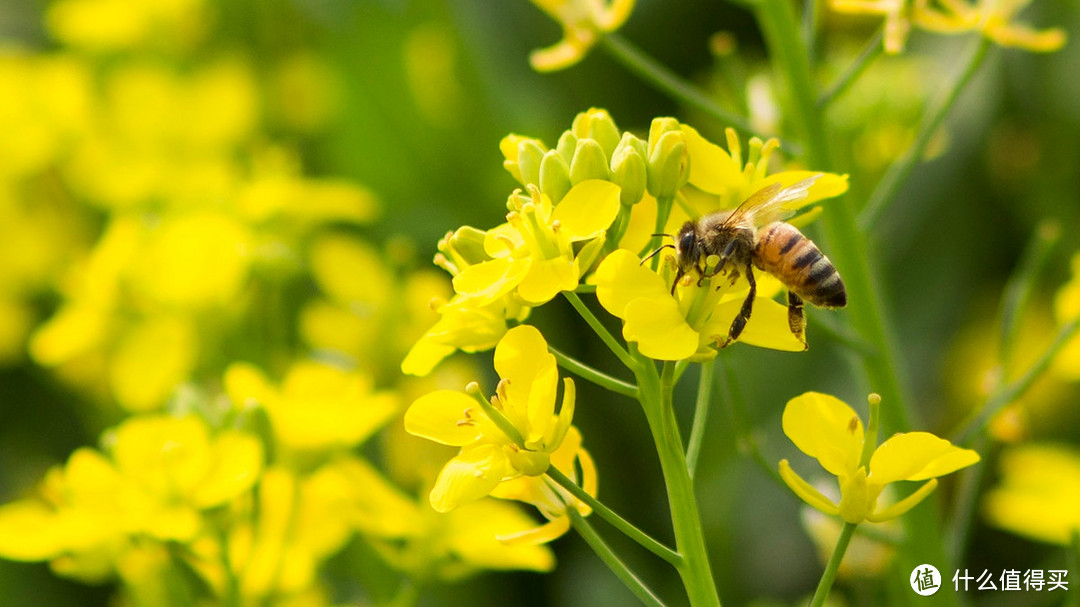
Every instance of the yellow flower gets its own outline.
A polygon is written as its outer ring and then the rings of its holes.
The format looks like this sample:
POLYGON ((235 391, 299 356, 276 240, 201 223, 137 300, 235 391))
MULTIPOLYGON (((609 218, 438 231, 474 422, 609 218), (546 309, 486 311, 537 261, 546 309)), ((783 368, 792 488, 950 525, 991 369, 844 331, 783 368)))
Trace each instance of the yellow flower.
POLYGON ((581 277, 598 255, 606 229, 612 224, 619 210, 619 187, 610 182, 601 180, 586 180, 572 187, 557 206, 535 186, 530 187, 530 197, 526 198, 519 193, 511 195, 508 205, 512 210, 507 216, 507 223, 490 230, 486 235, 484 247, 491 260, 470 266, 454 277, 453 286, 457 293, 469 298, 478 306, 485 306, 512 292, 528 305, 539 305, 547 302, 561 292, 575 289, 581 277), (575 244, 589 241, 575 252, 575 244))
POLYGON ((60 42, 94 51, 112 51, 132 49, 152 44, 188 42, 196 38, 205 28, 204 0, 62 0, 51 5, 45 17, 49 30, 60 42))
POLYGON ((41 488, 41 499, 27 499, 0 507, 0 556, 29 561, 50 560, 59 572, 83 579, 99 579, 113 570, 134 541, 192 542, 204 528, 203 512, 226 505, 249 490, 259 478, 264 454, 259 441, 240 431, 226 430, 213 434, 201 418, 154 415, 131 418, 106 436, 107 454, 83 447, 73 453, 65 466, 50 470, 41 488))
POLYGON ((616 30, 628 19, 636 0, 539 0, 530 0, 536 5, 554 19, 559 22, 563 30, 563 39, 558 43, 550 47, 534 51, 530 56, 530 62, 533 68, 542 72, 553 71, 567 68, 579 62, 597 41, 600 35, 616 30))
POLYGON ((884 45, 886 52, 893 54, 903 52, 911 26, 911 0, 831 0, 830 7, 836 11, 855 14, 867 14, 880 15, 885 18, 884 45))
POLYGON ((1025 24, 1015 22, 1015 16, 1029 4, 1032 0, 939 0, 941 11, 926 7, 929 0, 918 0, 915 12, 915 23, 925 29, 946 33, 978 31, 989 40, 1001 46, 1015 47, 1034 52, 1052 52, 1058 50, 1065 44, 1066 34, 1060 27, 1038 31, 1025 24))
POLYGON ((1060 49, 1066 39, 1064 31, 1059 28, 1036 31, 1026 25, 1015 23, 1013 18, 1032 0, 831 0, 830 6, 835 10, 848 13, 882 15, 885 19, 885 32, 884 43, 886 52, 894 54, 903 51, 908 34, 913 24, 923 29, 944 33, 956 33, 977 31, 996 44, 1038 52, 1051 52, 1060 49))
POLYGON ((469 393, 441 389, 417 399, 405 413, 405 428, 409 433, 440 443, 461 448, 459 453, 444 466, 430 494, 431 506, 442 513, 490 494, 500 483, 522 475, 540 476, 549 468, 552 453, 558 449, 570 428, 575 400, 575 389, 572 379, 565 379, 562 405, 557 416, 555 410, 558 375, 554 356, 548 353, 546 341, 535 327, 523 325, 508 331, 495 348, 494 366, 502 379, 489 405, 472 385, 469 393))
MULTIPOLYGON (((641 354, 657 360, 706 360, 715 355, 717 347, 725 343, 733 320, 740 310, 749 287, 745 284, 735 288, 725 279, 705 279, 699 287, 696 280, 680 283, 672 295, 670 286, 675 278, 669 266, 662 266, 660 275, 642 264, 636 255, 624 249, 618 249, 607 256, 597 269, 594 279, 598 301, 607 311, 623 320, 623 337, 629 342, 636 342, 641 354)), ((780 282, 764 274, 758 280, 758 290, 753 313, 738 341, 752 345, 788 351, 803 351, 806 346, 792 334, 788 324, 788 309, 771 298, 780 288, 780 282)))
MULTIPOLYGON (((455 295, 448 301, 440 296, 433 297, 428 305, 439 314, 439 319, 413 346, 401 364, 402 373, 423 376, 429 374, 438 363, 458 349, 469 353, 493 348, 507 331, 507 321, 523 322, 532 310, 508 292, 498 298, 455 295)), ((486 232, 466 226, 448 234, 438 242, 438 252, 434 262, 455 277, 471 267, 494 259, 485 250, 486 232)))
POLYGON ((237 407, 252 403, 264 408, 270 420, 277 443, 288 449, 304 452, 319 452, 353 447, 363 442, 384 424, 398 411, 396 397, 388 392, 374 391, 372 378, 358 371, 348 371, 323 363, 312 361, 299 361, 289 369, 279 387, 273 386, 263 373, 253 366, 245 363, 233 363, 225 372, 225 389, 237 407))
MULTIPOLYGON (((780 462, 780 474, 788 486, 802 499, 815 508, 829 515, 839 516, 848 523, 880 522, 901 516, 925 498, 937 485, 936 478, 978 462, 980 457, 976 452, 954 446, 946 440, 925 432, 897 433, 871 451, 872 443, 866 444, 862 422, 849 406, 835 397, 821 393, 809 392, 788 401, 782 420, 784 432, 800 450, 816 459, 826 471, 837 477, 841 498, 839 504, 833 502, 794 472, 786 459, 780 462), (887 507, 879 508, 877 502, 882 491, 890 484, 900 480, 911 481, 929 480, 909 496, 887 507)), ((871 441, 876 441, 876 403, 872 401, 871 441)))
MULTIPOLYGON (((567 510, 574 507, 583 517, 591 514, 591 508, 548 479, 535 476, 522 476, 500 483, 490 494, 495 497, 520 501, 534 505, 549 522, 538 527, 511 534, 501 534, 498 539, 509 544, 526 544, 537 545, 549 542, 565 534, 570 528, 571 520, 567 510)), ((591 456, 582 447, 582 437, 576 427, 571 427, 561 445, 551 456, 551 465, 578 484, 577 465, 581 466, 581 486, 590 495, 597 496, 597 471, 591 456)))
POLYGON ((1080 500, 1080 453, 1072 446, 1048 444, 1027 444, 1008 449, 1001 454, 999 484, 989 491, 983 500, 982 509, 985 518, 992 525, 1035 540, 1067 546, 1080 531, 1080 509, 1076 508, 1080 500))

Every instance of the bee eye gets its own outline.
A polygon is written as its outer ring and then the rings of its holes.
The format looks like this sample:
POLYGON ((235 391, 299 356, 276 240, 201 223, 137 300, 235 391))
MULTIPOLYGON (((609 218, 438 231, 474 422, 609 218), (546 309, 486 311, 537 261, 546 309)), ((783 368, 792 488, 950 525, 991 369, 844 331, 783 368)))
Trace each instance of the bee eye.
POLYGON ((695 239, 694 233, 688 231, 679 236, 679 252, 682 254, 687 254, 693 251, 695 239))

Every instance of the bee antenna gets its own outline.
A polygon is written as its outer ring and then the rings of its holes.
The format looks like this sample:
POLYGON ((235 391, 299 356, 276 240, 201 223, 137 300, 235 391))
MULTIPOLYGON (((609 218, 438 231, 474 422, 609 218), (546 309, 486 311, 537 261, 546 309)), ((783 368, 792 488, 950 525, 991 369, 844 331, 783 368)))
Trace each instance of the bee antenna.
POLYGON ((654 237, 660 236, 658 237, 668 237, 674 239, 674 235, 665 233, 654 233, 650 235, 654 237))
POLYGON ((663 249, 670 248, 674 249, 676 247, 672 244, 665 244, 652 251, 649 255, 642 259, 639 265, 643 265, 647 261, 662 251, 663 249))

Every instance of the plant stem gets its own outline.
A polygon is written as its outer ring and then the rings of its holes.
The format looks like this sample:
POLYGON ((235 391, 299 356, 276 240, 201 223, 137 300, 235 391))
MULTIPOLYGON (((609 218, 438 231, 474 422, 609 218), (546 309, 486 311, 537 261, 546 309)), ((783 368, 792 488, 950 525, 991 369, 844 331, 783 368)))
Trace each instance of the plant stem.
POLYGON ((637 386, 606 374, 554 348, 549 345, 548 349, 555 357, 559 365, 574 374, 612 392, 636 399, 638 392, 637 386))
POLYGON ((991 44, 988 38, 979 36, 963 67, 958 73, 954 81, 945 90, 937 102, 924 115, 916 139, 903 155, 893 162, 870 196, 859 218, 859 224, 864 230, 868 230, 874 226, 883 210, 892 200, 900 187, 924 155, 929 144, 958 98, 982 63, 991 44))
POLYGON ((647 54, 642 50, 617 34, 610 33, 601 38, 601 47, 626 68, 661 92, 676 100, 680 100, 725 124, 747 133, 756 134, 746 119, 717 105, 711 97, 679 76, 647 54))
POLYGON ((678 566, 681 559, 680 555, 670 548, 645 533, 591 495, 552 465, 546 473, 551 480, 568 491, 576 498, 587 504, 602 518, 625 535, 639 544, 646 549, 674 566, 678 566))
POLYGON ((653 361, 638 355, 634 369, 638 380, 640 400, 652 433, 665 481, 677 551, 682 557, 678 569, 692 607, 720 606, 719 598, 712 575, 697 503, 682 441, 680 437, 672 405, 672 390, 674 379, 674 362, 665 362, 659 375, 653 361))
MULTIPOLYGON (((869 249, 865 236, 859 228, 849 201, 844 197, 830 203, 823 220, 830 256, 842 270, 850 304, 848 314, 861 339, 878 346, 879 354, 875 357, 862 357, 863 368, 873 390, 881 395, 886 403, 883 427, 890 433, 908 429, 910 425, 906 415, 906 399, 898 374, 899 362, 896 358, 893 333, 887 323, 880 289, 876 283, 869 249)), ((792 5, 788 0, 761 0, 755 6, 776 71, 787 79, 787 114, 802 136, 806 164, 817 170, 830 171, 833 167, 825 118, 816 102, 816 95, 808 57, 800 39, 798 24, 792 5)))
POLYGON ((1020 397, 1048 368, 1060 351, 1077 333, 1080 328, 1080 319, 1075 319, 1061 327, 1052 343, 1022 376, 996 390, 981 409, 974 413, 966 424, 955 435, 952 442, 962 445, 967 444, 978 432, 982 431, 989 422, 1000 410, 1020 397))
POLYGON ((597 335, 620 361, 629 368, 633 368, 636 363, 631 356, 588 308, 576 293, 569 291, 563 291, 564 296, 597 335))
POLYGON ((842 95, 858 78, 873 61, 883 53, 882 42, 885 28, 881 27, 843 74, 830 86, 828 90, 817 99, 817 105, 819 109, 827 108, 832 101, 842 95))
POLYGON ((700 364, 700 372, 694 416, 686 453, 687 465, 691 478, 694 477, 704 439, 710 405, 715 374, 715 360, 700 364))
POLYGON ((608 567, 643 604, 654 607, 665 607, 663 603, 618 556, 603 540, 587 521, 571 507, 568 511, 571 520, 572 526, 608 567))
POLYGON ((1020 329, 1020 322, 1038 277, 1049 260, 1051 251, 1060 239, 1061 233, 1060 225, 1054 221, 1047 220, 1038 226, 1034 236, 1022 256, 1020 265, 1007 284, 1002 300, 1000 346, 1000 361, 1003 369, 1010 368, 1016 338, 1020 329))
POLYGON ((810 604, 811 607, 821 607, 825 603, 835 579, 844 555, 858 525, 845 522, 835 547, 822 576, 810 604))

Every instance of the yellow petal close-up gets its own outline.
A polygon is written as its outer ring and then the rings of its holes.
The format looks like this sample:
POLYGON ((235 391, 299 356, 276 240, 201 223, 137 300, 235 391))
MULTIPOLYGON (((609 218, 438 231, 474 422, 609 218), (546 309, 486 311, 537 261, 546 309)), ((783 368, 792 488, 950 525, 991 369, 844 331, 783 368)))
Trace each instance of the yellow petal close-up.
MULTIPOLYGON (((739 337, 738 342, 760 347, 792 352, 803 352, 807 346, 794 336, 789 327, 787 306, 766 297, 757 297, 754 302, 752 314, 739 337)), ((706 324, 701 329, 702 336, 708 341, 721 344, 725 342, 729 335, 732 322, 743 306, 743 297, 727 298, 716 307, 706 324)))
POLYGON ((450 390, 439 390, 427 394, 415 400, 405 413, 404 420, 405 428, 410 434, 451 446, 461 446, 469 444, 479 439, 485 426, 477 422, 482 418, 486 420, 486 416, 474 399, 462 392, 450 390), (473 420, 477 423, 462 423, 466 420, 473 420))
POLYGON ((578 271, 572 260, 562 257, 557 257, 550 259, 541 259, 531 258, 523 261, 529 262, 528 270, 517 286, 517 295, 528 304, 534 306, 548 302, 562 291, 572 291, 577 287, 579 278, 578 271))
POLYGON ((690 174, 689 183, 706 192, 713 194, 723 194, 734 184, 742 183, 742 168, 737 165, 726 150, 704 138, 698 131, 684 123, 681 127, 686 139, 687 148, 690 158, 690 174))
POLYGON ((948 441, 926 432, 911 432, 894 435, 877 447, 869 464, 871 482, 882 485, 901 480, 919 481, 937 477, 979 462, 979 455, 974 451, 954 446, 948 441))
POLYGON ((440 472, 429 496, 432 507, 439 512, 447 512, 459 506, 476 500, 487 495, 501 482, 518 474, 510 464, 499 445, 482 444, 471 448, 465 448, 447 463, 440 472))
POLYGON ((665 294, 660 296, 647 298, 640 297, 628 302, 623 312, 623 337, 630 342, 637 342, 640 353, 655 360, 666 360, 675 361, 689 358, 698 350, 699 336, 687 323, 674 299, 665 294))
POLYGON ((852 474, 858 466, 863 444, 864 434, 862 423, 853 409, 842 401, 830 395, 816 392, 808 392, 789 400, 782 416, 783 431, 796 446, 806 454, 817 459, 827 471, 836 476, 852 474))
POLYGON ((597 299, 608 312, 617 317, 625 319, 625 307, 634 299, 641 298, 668 297, 669 288, 661 277, 642 264, 635 254, 625 249, 617 249, 611 253, 601 262, 594 275, 597 299))
POLYGON ((512 260, 507 258, 488 261, 470 266, 452 279, 455 292, 473 299, 473 306, 483 306, 493 302, 514 289, 524 278, 529 271, 532 260, 527 258, 512 260))
POLYGON ((620 207, 620 187, 612 182, 596 179, 583 181, 572 187, 551 213, 551 222, 559 222, 559 229, 564 230, 571 242, 597 237, 610 227, 617 215, 620 207))

